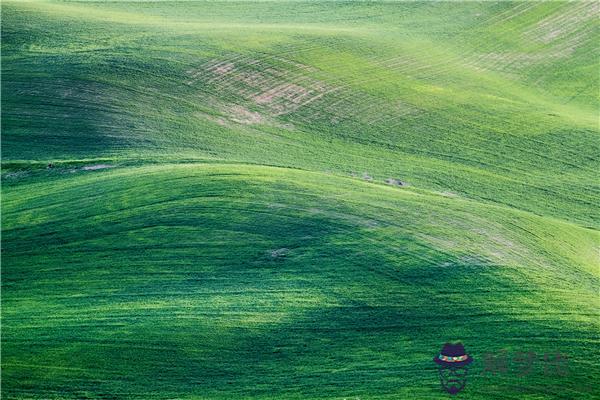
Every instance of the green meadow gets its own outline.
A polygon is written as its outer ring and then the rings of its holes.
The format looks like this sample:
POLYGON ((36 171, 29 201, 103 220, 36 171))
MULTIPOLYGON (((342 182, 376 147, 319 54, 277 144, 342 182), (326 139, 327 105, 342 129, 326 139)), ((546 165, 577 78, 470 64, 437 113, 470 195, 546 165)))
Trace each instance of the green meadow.
POLYGON ((466 388, 453 399, 600 399, 600 335, 599 186, 600 8, 598 2, 466 2, 239 1, 119 2, 2 1, 2 142, 1 395, 12 399, 446 399, 433 360, 445 342, 461 341, 473 359, 466 388), (508 357, 508 369, 489 371, 488 354, 508 357), (568 357, 560 374, 545 357, 558 353, 568 357), (528 370, 515 355, 536 353, 528 370))

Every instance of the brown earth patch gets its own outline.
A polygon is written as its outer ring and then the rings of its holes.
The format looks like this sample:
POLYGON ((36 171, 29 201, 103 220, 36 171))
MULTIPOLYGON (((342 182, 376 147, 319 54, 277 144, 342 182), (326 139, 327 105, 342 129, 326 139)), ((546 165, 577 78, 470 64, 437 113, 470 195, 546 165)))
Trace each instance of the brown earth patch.
POLYGON ((230 119, 235 122, 242 124, 258 124, 264 122, 264 119, 262 115, 256 112, 253 112, 244 107, 240 105, 233 105, 225 110, 230 119))
MULTIPOLYGON (((240 55, 236 55, 224 60, 210 60, 200 67, 188 69, 185 73, 189 76, 185 84, 190 85, 202 82, 206 88, 220 95, 227 94, 233 97, 237 97, 242 101, 251 101, 266 110, 263 114, 274 116, 288 114, 320 98, 329 90, 325 84, 307 76, 306 73, 312 71, 312 67, 278 57, 266 57, 262 60, 252 59, 240 55), (284 65, 273 65, 273 61, 284 65)), ((243 113, 242 121, 253 123, 260 116, 243 113)))

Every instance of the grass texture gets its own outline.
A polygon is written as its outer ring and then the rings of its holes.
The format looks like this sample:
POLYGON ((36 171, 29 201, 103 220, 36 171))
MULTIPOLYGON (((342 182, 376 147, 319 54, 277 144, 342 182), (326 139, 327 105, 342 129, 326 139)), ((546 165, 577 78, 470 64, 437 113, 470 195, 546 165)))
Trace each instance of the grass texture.
POLYGON ((457 399, 598 399, 599 288, 600 276, 598 257, 600 143, 598 133, 599 61, 598 2, 3 2, 2 8, 2 396, 8 399, 136 398, 227 399, 442 399, 450 396, 441 390, 432 358, 446 341, 461 340, 475 359, 467 387, 457 399), (538 359, 530 375, 484 373, 484 353, 535 351, 538 359), (569 356, 569 372, 563 376, 545 374, 540 356, 558 351, 569 356))

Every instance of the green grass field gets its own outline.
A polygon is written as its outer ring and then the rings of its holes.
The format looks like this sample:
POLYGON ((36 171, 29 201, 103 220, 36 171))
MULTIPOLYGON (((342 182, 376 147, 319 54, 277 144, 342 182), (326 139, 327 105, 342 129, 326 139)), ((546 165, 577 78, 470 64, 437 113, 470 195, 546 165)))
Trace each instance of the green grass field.
POLYGON ((599 186, 600 8, 597 2, 287 2, 2 2, 2 395, 5 399, 446 399, 432 359, 446 341, 462 341, 474 359, 466 388, 453 399, 600 399, 600 337, 599 186), (513 358, 506 372, 486 373, 485 354, 536 352, 532 371, 521 375, 513 358), (568 371, 562 375, 548 373, 543 355, 558 352, 568 356, 568 371))

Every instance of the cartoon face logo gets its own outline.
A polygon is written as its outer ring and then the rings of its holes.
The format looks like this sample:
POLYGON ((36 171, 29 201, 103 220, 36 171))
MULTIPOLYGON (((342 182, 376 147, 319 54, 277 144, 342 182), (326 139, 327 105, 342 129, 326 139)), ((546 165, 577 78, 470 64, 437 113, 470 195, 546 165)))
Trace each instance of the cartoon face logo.
POLYGON ((438 369, 441 385, 447 392, 453 395, 459 392, 466 386, 466 382, 468 371, 468 365, 474 360, 470 356, 466 354, 464 347, 461 343, 454 344, 446 343, 439 354, 432 360, 438 365, 438 369))

